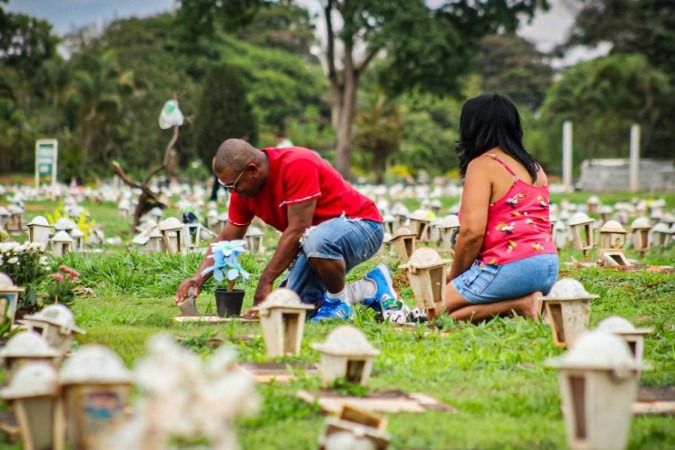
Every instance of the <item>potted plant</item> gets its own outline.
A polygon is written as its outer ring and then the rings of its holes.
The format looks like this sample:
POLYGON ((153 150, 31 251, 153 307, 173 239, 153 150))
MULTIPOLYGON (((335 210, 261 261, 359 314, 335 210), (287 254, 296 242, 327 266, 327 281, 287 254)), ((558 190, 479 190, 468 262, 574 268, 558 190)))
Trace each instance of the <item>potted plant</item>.
POLYGON ((59 303, 67 305, 73 301, 77 292, 79 281, 79 274, 76 270, 64 265, 59 265, 57 272, 49 274, 49 280, 45 287, 46 296, 43 300, 42 304, 50 304, 59 303))
POLYGON ((240 315, 245 293, 244 289, 234 289, 237 279, 241 277, 242 279, 246 280, 251 276, 241 265, 238 259, 239 254, 247 252, 245 240, 233 240, 231 241, 222 241, 211 244, 212 254, 208 256, 215 263, 202 272, 203 276, 213 271, 213 277, 220 283, 227 279, 227 288, 220 287, 215 289, 216 306, 219 317, 235 317, 240 315))

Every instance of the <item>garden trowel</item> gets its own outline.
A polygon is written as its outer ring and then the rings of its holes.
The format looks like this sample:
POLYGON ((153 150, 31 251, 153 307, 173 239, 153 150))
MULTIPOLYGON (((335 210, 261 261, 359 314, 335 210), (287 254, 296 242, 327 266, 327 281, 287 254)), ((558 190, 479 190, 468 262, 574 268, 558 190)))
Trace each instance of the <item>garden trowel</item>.
POLYGON ((188 294, 186 298, 182 302, 177 305, 181 311, 183 316, 198 316, 199 312, 196 307, 194 293, 194 287, 188 287, 188 294))

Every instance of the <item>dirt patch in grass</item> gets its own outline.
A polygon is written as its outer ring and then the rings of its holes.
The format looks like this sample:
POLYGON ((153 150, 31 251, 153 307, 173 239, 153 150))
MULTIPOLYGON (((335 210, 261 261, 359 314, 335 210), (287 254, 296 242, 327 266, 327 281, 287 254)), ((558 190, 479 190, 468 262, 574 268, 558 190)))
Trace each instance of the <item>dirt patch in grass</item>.
POLYGON ((393 272, 393 277, 392 282, 394 287, 398 292, 399 290, 409 288, 409 282, 406 270, 402 269, 398 269, 393 272))

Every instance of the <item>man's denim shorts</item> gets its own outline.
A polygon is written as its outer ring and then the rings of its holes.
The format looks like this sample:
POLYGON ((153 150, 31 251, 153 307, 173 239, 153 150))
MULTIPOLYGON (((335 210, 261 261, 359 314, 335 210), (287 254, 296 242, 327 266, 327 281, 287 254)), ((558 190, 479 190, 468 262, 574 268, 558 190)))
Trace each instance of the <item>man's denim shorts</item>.
POLYGON ((282 284, 298 293, 303 303, 320 304, 323 300, 326 290, 325 285, 311 267, 307 258, 344 259, 346 266, 346 272, 375 255, 382 245, 384 234, 384 228, 382 223, 366 220, 354 220, 343 217, 339 217, 322 223, 308 231, 301 242, 301 250, 282 284))
POLYGON ((540 290, 544 295, 548 294, 556 281, 558 277, 559 260, 557 254, 545 254, 534 256, 521 260, 501 265, 490 265, 476 262, 471 268, 450 282, 465 300, 473 304, 492 303, 506 300, 519 298, 540 290))

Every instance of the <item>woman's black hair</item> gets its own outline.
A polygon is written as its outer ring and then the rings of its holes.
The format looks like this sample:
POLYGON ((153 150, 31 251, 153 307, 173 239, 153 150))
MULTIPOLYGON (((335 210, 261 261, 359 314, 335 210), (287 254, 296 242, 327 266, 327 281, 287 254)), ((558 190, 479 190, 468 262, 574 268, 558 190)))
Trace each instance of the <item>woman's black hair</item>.
POLYGON ((536 160, 527 152, 522 143, 523 132, 519 114, 514 104, 508 97, 497 94, 486 94, 468 100, 462 107, 460 122, 460 136, 456 149, 459 155, 460 174, 463 179, 470 161, 496 146, 521 163, 526 169, 532 178, 532 182, 536 181, 538 166, 536 160))

